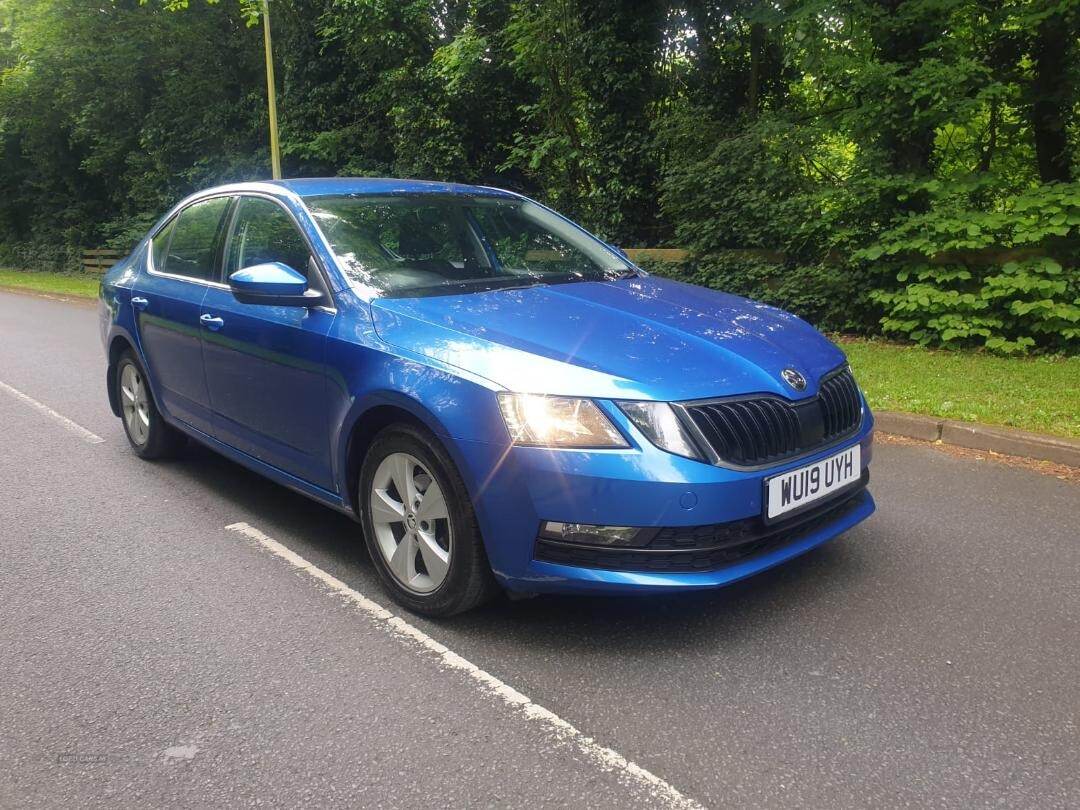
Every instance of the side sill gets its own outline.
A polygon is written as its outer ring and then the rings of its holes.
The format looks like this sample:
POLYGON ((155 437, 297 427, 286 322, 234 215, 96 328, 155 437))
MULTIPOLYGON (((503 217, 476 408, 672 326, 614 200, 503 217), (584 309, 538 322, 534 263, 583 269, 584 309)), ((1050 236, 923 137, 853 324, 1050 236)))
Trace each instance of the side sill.
POLYGON ((349 516, 356 520, 356 516, 352 508, 339 495, 312 484, 251 456, 179 420, 174 419, 169 422, 174 427, 205 446, 223 456, 280 485, 349 516))

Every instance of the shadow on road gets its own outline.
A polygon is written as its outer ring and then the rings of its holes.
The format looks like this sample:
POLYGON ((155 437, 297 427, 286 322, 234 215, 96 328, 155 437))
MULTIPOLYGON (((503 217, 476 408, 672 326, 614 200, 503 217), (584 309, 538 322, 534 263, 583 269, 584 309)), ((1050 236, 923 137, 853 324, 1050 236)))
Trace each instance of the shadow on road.
MULTIPOLYGON (((787 625, 814 602, 830 602, 842 610, 840 595, 863 571, 865 559, 856 543, 842 538, 779 567, 723 589, 662 596, 632 597, 542 596, 521 601, 501 599, 470 613, 439 622, 410 615, 410 621, 428 627, 438 626, 440 637, 469 638, 478 642, 527 644, 531 655, 556 654, 587 654, 598 651, 601 641, 605 656, 684 649, 688 640, 713 642, 707 646, 742 643, 774 633, 777 624, 787 625)), ((193 442, 171 470, 258 516, 257 526, 368 596, 389 606, 390 600, 380 588, 362 540, 358 522, 276 484, 193 442)))

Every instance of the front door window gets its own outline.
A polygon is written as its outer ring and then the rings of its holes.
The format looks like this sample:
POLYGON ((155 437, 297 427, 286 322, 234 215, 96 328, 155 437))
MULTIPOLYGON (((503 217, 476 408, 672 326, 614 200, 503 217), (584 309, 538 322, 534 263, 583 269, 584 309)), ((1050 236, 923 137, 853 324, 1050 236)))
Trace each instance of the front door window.
POLYGON ((233 272, 259 264, 277 262, 284 264, 303 275, 309 276, 309 250, 306 242, 289 215, 278 204, 262 198, 247 197, 240 200, 233 226, 233 230, 225 266, 226 280, 233 272))

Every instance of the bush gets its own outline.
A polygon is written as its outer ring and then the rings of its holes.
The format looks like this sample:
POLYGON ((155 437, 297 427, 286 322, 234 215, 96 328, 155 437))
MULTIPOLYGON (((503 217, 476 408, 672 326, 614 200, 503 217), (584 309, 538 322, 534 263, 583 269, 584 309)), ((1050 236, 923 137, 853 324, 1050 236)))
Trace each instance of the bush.
POLYGON ((950 347, 982 347, 1001 354, 1022 354, 1034 349, 1070 353, 1080 348, 1080 288, 1075 270, 1067 272, 1053 259, 1042 257, 974 271, 962 266, 909 265, 898 272, 896 278, 906 285, 896 291, 876 290, 872 297, 887 308, 881 323, 884 332, 908 338, 920 344, 950 347))
POLYGON ((731 249, 756 248, 779 250, 795 255, 811 255, 820 249, 821 200, 805 172, 800 154, 813 150, 804 131, 781 118, 764 117, 752 123, 748 121, 708 122, 692 111, 678 110, 672 113, 664 135, 667 150, 661 186, 661 207, 664 218, 674 225, 675 242, 700 258, 731 249))
MULTIPOLYGON (((1008 199, 1006 206, 994 211, 967 210, 961 199, 938 200, 926 213, 910 215, 884 233, 875 244, 855 255, 879 264, 888 273, 870 297, 884 308, 881 326, 884 332, 909 338, 923 345, 984 348, 1001 354, 1021 354, 1033 351, 1076 353, 1080 350, 1080 275, 1076 244, 1069 241, 1080 225, 1080 184, 1047 184, 1008 199), (1024 248, 1030 245, 1044 245, 1055 250, 1062 259, 1038 255, 988 264, 987 250, 1024 248)), ((927 193, 936 192, 935 182, 925 186, 927 193)))
POLYGON ((0 244, 0 267, 8 267, 21 270, 58 272, 76 272, 81 270, 81 257, 79 249, 72 246, 51 242, 20 242, 0 244))

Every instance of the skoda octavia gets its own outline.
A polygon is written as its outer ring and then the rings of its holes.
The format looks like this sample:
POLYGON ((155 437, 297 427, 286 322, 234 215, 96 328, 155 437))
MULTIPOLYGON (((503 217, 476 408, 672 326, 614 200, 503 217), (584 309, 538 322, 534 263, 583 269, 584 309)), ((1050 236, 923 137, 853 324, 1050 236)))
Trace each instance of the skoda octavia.
POLYGON ((490 188, 412 181, 337 178, 239 184, 206 190, 180 202, 102 282, 100 301, 109 400, 137 456, 165 457, 189 436, 260 474, 357 519, 378 575, 393 598, 414 611, 441 616, 469 609, 496 592, 654 593, 718 587, 779 564, 840 534, 873 513, 867 485, 873 420, 842 352, 802 320, 767 305, 647 275, 621 253, 546 207, 513 193, 490 188))

